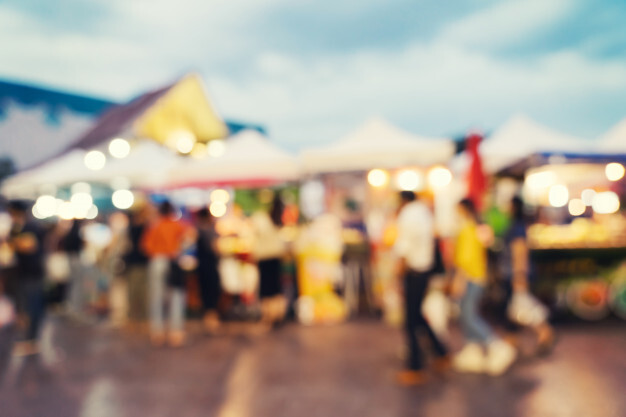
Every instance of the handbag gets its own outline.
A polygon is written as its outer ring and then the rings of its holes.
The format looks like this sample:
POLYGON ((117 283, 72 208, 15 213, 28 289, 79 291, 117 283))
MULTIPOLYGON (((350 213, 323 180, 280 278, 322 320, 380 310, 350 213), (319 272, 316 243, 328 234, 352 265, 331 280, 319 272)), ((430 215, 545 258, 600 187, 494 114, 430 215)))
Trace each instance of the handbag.
POLYGON ((45 262, 45 267, 48 279, 52 282, 59 283, 67 282, 71 274, 71 268, 69 258, 66 252, 57 251, 48 255, 45 262))
POLYGON ((507 317, 513 322, 523 326, 536 326, 546 322, 549 315, 549 309, 527 291, 516 291, 512 296, 511 300, 507 308, 507 317))

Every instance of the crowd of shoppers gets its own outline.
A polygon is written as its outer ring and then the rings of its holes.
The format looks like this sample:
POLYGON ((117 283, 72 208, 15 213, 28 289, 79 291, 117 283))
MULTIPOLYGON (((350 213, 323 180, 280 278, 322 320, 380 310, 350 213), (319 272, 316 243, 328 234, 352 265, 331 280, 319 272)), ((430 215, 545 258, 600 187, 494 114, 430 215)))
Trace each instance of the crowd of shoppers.
MULTIPOLYGON (((223 295, 220 261, 219 235, 215 220, 207 208, 184 213, 168 201, 137 205, 124 215, 126 221, 110 227, 106 249, 108 284, 98 277, 90 279, 84 253, 87 243, 84 220, 74 220, 64 234, 49 233, 54 239, 47 239, 43 226, 30 219, 28 204, 15 200, 7 205, 12 227, 2 243, 14 256, 4 266, 0 289, 0 329, 4 329, 2 320, 9 323, 8 305, 14 305, 19 313, 15 321, 24 330, 18 350, 25 354, 37 353, 37 341, 46 309, 44 286, 46 247, 54 240, 54 251, 66 253, 67 272, 63 310, 69 319, 101 312, 95 307, 99 292, 111 291, 111 282, 122 277, 124 302, 109 301, 108 308, 109 317, 120 317, 133 330, 147 333, 153 345, 179 347, 187 342, 186 319, 188 308, 188 278, 195 275, 201 306, 201 318, 206 330, 213 333, 221 327, 220 301, 223 295), (7 294, 12 295, 13 304, 7 301, 7 294)), ((499 375, 506 371, 516 358, 516 350, 511 340, 500 337, 482 316, 481 305, 487 283, 487 252, 491 236, 470 200, 462 200, 458 205, 458 231, 452 256, 446 263, 442 258, 431 207, 413 192, 402 191, 396 223, 398 231, 393 250, 398 261, 396 271, 401 284, 404 303, 405 331, 408 351, 406 368, 398 373, 397 382, 403 385, 415 385, 427 381, 428 356, 425 347, 432 349, 432 367, 439 372, 453 366, 457 371, 499 375), (423 304, 434 274, 448 276, 447 293, 460 307, 459 321, 465 341, 464 346, 454 355, 435 331, 423 313, 423 304), (420 343, 420 333, 428 339, 427 346, 420 343)), ((281 234, 284 206, 277 195, 269 211, 257 211, 248 219, 253 240, 247 261, 257 264, 259 274, 258 287, 261 326, 270 329, 284 322, 288 304, 282 284, 282 261, 289 250, 281 234)), ((530 297, 528 281, 529 267, 521 200, 512 199, 512 223, 505 237, 506 247, 501 260, 505 273, 506 303, 510 305, 519 294, 530 297)), ((554 339, 553 331, 545 318, 529 326, 536 334, 540 347, 548 349, 554 339)), ((517 327, 510 323, 508 331, 517 327)))

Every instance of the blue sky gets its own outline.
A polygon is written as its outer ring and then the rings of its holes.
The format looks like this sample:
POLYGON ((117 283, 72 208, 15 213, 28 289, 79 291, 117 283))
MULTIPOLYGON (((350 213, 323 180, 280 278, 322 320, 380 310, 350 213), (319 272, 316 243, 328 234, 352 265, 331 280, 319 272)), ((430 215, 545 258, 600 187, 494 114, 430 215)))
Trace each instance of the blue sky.
POLYGON ((426 136, 455 136, 473 127, 491 131, 515 113, 524 113, 548 126, 580 137, 597 138, 626 115, 626 2, 622 0, 461 0, 439 1, 411 0, 261 0, 55 0, 0 0, 0 78, 12 78, 124 101, 144 91, 162 85, 191 70, 201 72, 218 109, 226 117, 264 124, 275 141, 293 150, 333 141, 372 116, 382 116, 404 129, 426 136))

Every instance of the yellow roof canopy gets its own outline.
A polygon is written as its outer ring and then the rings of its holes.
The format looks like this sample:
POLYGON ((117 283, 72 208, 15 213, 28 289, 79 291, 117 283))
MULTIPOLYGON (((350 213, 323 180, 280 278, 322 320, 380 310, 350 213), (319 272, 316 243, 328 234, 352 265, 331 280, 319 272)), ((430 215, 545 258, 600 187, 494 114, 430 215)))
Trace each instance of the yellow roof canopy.
POLYGON ((148 138, 166 144, 172 140, 172 136, 184 132, 192 135, 196 142, 207 142, 214 139, 223 138, 228 135, 228 128, 210 103, 201 79, 197 74, 189 74, 175 84, 134 122, 132 128, 135 137, 148 138))

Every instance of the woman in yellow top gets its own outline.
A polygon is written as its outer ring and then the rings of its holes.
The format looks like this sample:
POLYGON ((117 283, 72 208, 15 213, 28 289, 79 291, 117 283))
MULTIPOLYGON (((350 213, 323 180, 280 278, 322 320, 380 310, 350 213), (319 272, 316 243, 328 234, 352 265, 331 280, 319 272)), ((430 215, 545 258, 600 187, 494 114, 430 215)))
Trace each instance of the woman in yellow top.
POLYGON ((470 199, 463 199, 458 206, 458 211, 460 219, 460 230, 456 240, 454 260, 456 271, 453 288, 456 296, 462 296, 460 303, 461 311, 460 320, 464 335, 467 341, 466 345, 455 357, 453 362, 457 370, 464 372, 487 372, 493 375, 501 374, 509 367, 516 357, 516 353, 513 347, 497 337, 491 328, 480 315, 480 305, 487 279, 487 257, 484 238, 481 238, 477 213, 474 205, 470 199))

